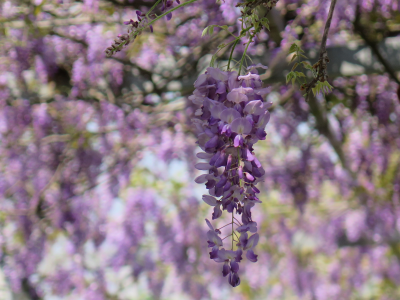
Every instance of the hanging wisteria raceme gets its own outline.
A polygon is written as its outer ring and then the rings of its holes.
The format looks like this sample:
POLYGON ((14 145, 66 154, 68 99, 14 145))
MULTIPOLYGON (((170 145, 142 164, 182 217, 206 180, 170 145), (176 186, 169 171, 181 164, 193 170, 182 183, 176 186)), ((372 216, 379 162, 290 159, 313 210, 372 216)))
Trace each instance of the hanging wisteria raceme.
POLYGON ((214 229, 210 222, 206 220, 207 224, 210 229, 207 234, 208 240, 208 247, 212 248, 210 254, 210 258, 217 262, 224 263, 222 272, 224 277, 229 275, 229 283, 234 287, 240 285, 240 279, 238 275, 239 263, 242 259, 242 253, 246 250, 246 257, 253 262, 257 262, 257 256, 253 251, 258 242, 257 223, 252 220, 251 209, 255 204, 261 202, 257 196, 259 191, 256 186, 265 172, 261 164, 254 153, 253 145, 260 140, 264 140, 266 136, 265 127, 269 121, 270 115, 268 109, 272 103, 264 102, 263 98, 268 92, 270 88, 263 88, 259 76, 255 70, 255 66, 250 66, 247 75, 239 77, 236 71, 226 72, 216 68, 208 68, 205 74, 200 75, 194 85, 195 89, 193 95, 188 98, 195 104, 202 106, 195 113, 196 117, 193 121, 198 133, 198 144, 203 151, 197 154, 198 158, 208 161, 196 164, 196 169, 208 171, 208 174, 201 175, 194 180, 198 183, 205 183, 210 195, 203 195, 203 201, 214 208, 212 219, 218 219, 222 214, 222 209, 232 214, 231 222, 222 227, 231 226, 231 245, 231 250, 226 250, 223 246, 220 229, 214 229), (237 219, 234 215, 241 215, 241 220, 237 219), (249 238, 248 232, 253 233, 249 238))

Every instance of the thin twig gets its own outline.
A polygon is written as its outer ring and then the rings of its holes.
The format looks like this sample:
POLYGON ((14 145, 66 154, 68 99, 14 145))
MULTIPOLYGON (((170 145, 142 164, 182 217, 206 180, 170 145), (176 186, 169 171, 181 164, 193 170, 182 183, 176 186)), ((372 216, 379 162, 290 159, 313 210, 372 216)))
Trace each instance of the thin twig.
POLYGON ((326 44, 329 31, 334 10, 337 0, 332 0, 329 11, 327 20, 325 26, 324 32, 321 43, 320 49, 320 53, 318 62, 313 66, 318 69, 318 74, 310 83, 306 85, 306 90, 307 96, 306 101, 308 100, 308 96, 310 92, 315 86, 318 81, 322 82, 326 81, 328 76, 327 71, 327 64, 329 60, 326 49, 326 44))
POLYGON ((242 225, 239 220, 237 220, 234 216, 233 219, 235 219, 240 225, 241 227, 242 225))

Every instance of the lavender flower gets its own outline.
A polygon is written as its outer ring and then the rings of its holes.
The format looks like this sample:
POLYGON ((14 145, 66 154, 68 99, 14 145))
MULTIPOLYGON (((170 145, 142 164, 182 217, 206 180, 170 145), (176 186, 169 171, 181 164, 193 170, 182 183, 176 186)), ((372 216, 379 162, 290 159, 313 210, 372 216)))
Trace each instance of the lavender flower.
POLYGON ((253 151, 253 145, 259 140, 265 139, 266 134, 264 129, 269 120, 269 113, 267 109, 272 105, 263 101, 263 96, 268 93, 269 88, 262 88, 262 83, 258 75, 254 73, 238 77, 237 72, 224 72, 215 68, 208 68, 206 74, 201 74, 194 85, 196 89, 189 98, 194 104, 201 106, 195 113, 196 117, 193 121, 198 133, 198 144, 203 151, 196 156, 209 162, 199 163, 194 166, 200 170, 208 171, 208 174, 201 175, 194 180, 198 183, 205 183, 210 195, 203 195, 203 201, 214 208, 212 219, 218 219, 224 210, 232 214, 232 222, 226 225, 239 226, 236 230, 240 235, 239 239, 235 232, 231 232, 232 240, 232 250, 224 250, 219 229, 215 230, 207 219, 206 221, 210 229, 207 235, 209 240, 208 245, 212 250, 209 257, 217 262, 224 262, 222 273, 224 277, 229 274, 228 281, 234 287, 240 284, 238 273, 242 252, 247 250, 246 257, 253 262, 257 262, 257 257, 253 250, 258 242, 258 234, 254 234, 249 239, 247 232, 257 232, 257 224, 252 220, 251 209, 257 202, 261 202, 256 195, 260 192, 255 186, 265 172, 253 151), (241 223, 235 218, 233 214, 241 215, 241 223), (237 241, 237 250, 233 250, 233 241, 237 241))

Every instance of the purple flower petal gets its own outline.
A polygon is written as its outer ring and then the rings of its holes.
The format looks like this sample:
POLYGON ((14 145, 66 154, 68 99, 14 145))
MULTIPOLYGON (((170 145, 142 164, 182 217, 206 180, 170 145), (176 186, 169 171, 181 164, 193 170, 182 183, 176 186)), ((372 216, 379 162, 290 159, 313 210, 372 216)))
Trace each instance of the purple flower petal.
POLYGON ((203 174, 195 178, 195 182, 199 184, 206 183, 204 182, 208 181, 207 176, 208 178, 209 174, 203 174))
POLYGON ((196 169, 201 170, 209 170, 214 166, 212 166, 208 163, 197 163, 195 166, 196 169))
POLYGON ((243 249, 246 250, 254 248, 258 243, 259 237, 258 233, 257 233, 253 235, 248 239, 248 241, 246 245, 243 249))
POLYGON ((216 184, 216 188, 218 188, 223 187, 226 183, 228 179, 226 178, 228 177, 223 176, 222 177, 218 183, 216 184))
POLYGON ((257 259, 258 255, 255 255, 252 249, 249 249, 246 254, 247 259, 251 261, 252 262, 257 262, 257 259))
POLYGON ((230 264, 231 270, 232 272, 237 273, 239 270, 239 264, 235 261, 231 260, 230 264))
POLYGON ((223 277, 225 277, 230 273, 230 269, 228 263, 229 262, 225 262, 223 266, 223 270, 222 271, 223 277))
MULTIPOLYGON (((239 238, 239 242, 241 247, 243 248, 246 247, 248 239, 248 235, 247 232, 242 232, 239 238)), ((241 227, 245 226, 246 225, 242 225, 241 227)), ((247 224, 246 226, 248 227, 247 224)))
POLYGON ((211 231, 214 231, 214 229, 212 225, 208 219, 205 219, 206 222, 211 231))
POLYGON ((269 111, 266 111, 265 113, 261 115, 257 123, 257 127, 259 128, 263 128, 263 130, 268 123, 270 119, 270 115, 269 111))
POLYGON ((226 93, 226 86, 224 82, 219 82, 218 85, 218 87, 216 91, 217 94, 221 94, 226 93))
POLYGON ((196 154, 197 157, 201 159, 210 159, 213 155, 213 154, 202 152, 200 152, 196 154))
POLYGON ((254 181, 255 178, 249 173, 247 172, 244 173, 246 177, 249 181, 254 181))
POLYGON ((226 171, 230 169, 231 168, 232 160, 232 154, 229 154, 227 160, 226 168, 225 169, 226 171))
POLYGON ((258 74, 254 74, 249 72, 247 75, 243 75, 238 77, 239 80, 249 81, 252 80, 259 80, 259 78, 260 78, 258 74))
POLYGON ((252 128, 251 123, 245 118, 238 118, 233 121, 231 125, 231 130, 236 133, 239 134, 248 134, 251 132, 252 128))
POLYGON ((210 256, 210 259, 214 259, 218 257, 218 252, 219 250, 217 246, 215 246, 213 247, 211 252, 209 252, 210 256))
POLYGON ((214 79, 218 81, 226 81, 228 80, 228 76, 227 72, 221 71, 220 69, 216 68, 209 67, 208 69, 207 67, 207 74, 211 76, 214 79))
POLYGON ((212 219, 214 220, 218 218, 222 215, 222 211, 219 204, 215 206, 214 209, 214 210, 212 214, 212 219))
POLYGON ((217 234, 215 231, 209 231, 208 230, 207 235, 209 242, 210 242, 217 246, 222 246, 222 240, 217 234))
MULTIPOLYGON (((218 140, 218 135, 213 136, 210 140, 206 142, 204 148, 205 146, 205 149, 215 148, 217 146, 218 140)), ((207 149, 206 151, 208 151, 207 149)))
POLYGON ((248 162, 249 160, 249 162, 254 160, 255 158, 255 157, 248 148, 244 149, 246 150, 246 156, 248 162))
POLYGON ((198 88, 206 84, 207 82, 207 75, 205 74, 201 74, 195 82, 194 85, 195 88, 198 88))
POLYGON ((226 108, 228 109, 223 110, 221 114, 220 115, 220 119, 230 124, 236 119, 241 118, 241 114, 235 109, 231 108, 226 108))
POLYGON ((228 280, 232 287, 236 287, 236 286, 240 285, 240 279, 238 275, 236 274, 238 273, 230 273, 229 276, 228 280))
POLYGON ((171 20, 172 16, 172 13, 168 13, 166 16, 167 21, 171 20))
POLYGON ((257 232, 257 223, 253 221, 247 224, 249 227, 249 231, 253 233, 257 232))
POLYGON ((241 166, 239 166, 238 171, 238 177, 241 179, 243 179, 243 167, 241 166))
POLYGON ((222 105, 215 105, 211 110, 211 114, 214 118, 219 119, 223 119, 221 118, 221 114, 222 114, 225 109, 226 111, 226 106, 225 106, 221 104, 222 105))
POLYGON ((248 101, 248 97, 245 95, 241 93, 235 91, 231 91, 231 92, 227 94, 227 100, 235 103, 239 103, 243 101, 248 101))
POLYGON ((244 111, 245 112, 249 114, 260 115, 265 113, 265 109, 262 101, 260 100, 253 100, 246 104, 244 111))
POLYGON ((239 134, 237 135, 236 136, 234 140, 234 147, 239 147, 243 145, 243 137, 239 134))
POLYGON ((211 206, 213 206, 217 205, 217 199, 214 198, 214 197, 207 195, 203 195, 202 199, 203 199, 204 202, 211 206))
MULTIPOLYGON (((245 87, 239 86, 239 87, 232 90, 231 92, 235 92, 246 95, 249 94, 254 94, 254 91, 252 87, 245 87)), ((257 74, 256 76, 258 76, 257 74)))
MULTIPOLYGON (((249 224, 245 224, 247 225, 242 225, 237 228, 236 231, 240 232, 238 233, 243 233, 249 230, 249 224)), ((246 237, 247 239, 247 236, 246 237)))
POLYGON ((236 251, 228 250, 226 250, 223 248, 219 250, 218 256, 219 258, 224 261, 235 259, 237 256, 237 255, 236 251))

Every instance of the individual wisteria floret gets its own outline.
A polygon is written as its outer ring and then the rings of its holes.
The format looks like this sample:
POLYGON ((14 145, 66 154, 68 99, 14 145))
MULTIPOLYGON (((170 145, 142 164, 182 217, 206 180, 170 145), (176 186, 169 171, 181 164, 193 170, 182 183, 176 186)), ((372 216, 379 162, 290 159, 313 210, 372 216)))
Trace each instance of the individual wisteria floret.
POLYGON ((197 169, 208 171, 194 180, 200 184, 205 183, 210 195, 203 195, 203 201, 214 208, 212 216, 213 220, 219 218, 224 210, 232 214, 232 222, 220 228, 230 225, 232 241, 231 250, 223 249, 223 241, 220 237, 221 233, 220 229, 214 229, 210 222, 206 220, 207 224, 210 229, 207 234, 208 240, 208 245, 211 249, 210 258, 217 262, 223 262, 222 276, 228 276, 229 283, 234 287, 240 285, 240 279, 238 275, 239 263, 242 259, 242 253, 246 250, 246 258, 253 262, 257 262, 257 256, 254 252, 254 247, 258 244, 257 223, 252 220, 251 209, 255 204, 261 202, 257 196, 259 191, 256 186, 265 172, 253 150, 253 146, 257 141, 266 139, 265 127, 269 121, 270 115, 267 109, 273 104, 263 101, 263 96, 269 92, 269 88, 264 88, 255 68, 262 66, 256 66, 248 68, 249 73, 244 76, 238 76, 237 72, 225 72, 215 68, 208 68, 205 74, 200 75, 194 85, 195 89, 193 93, 189 98, 193 103, 200 106, 195 113, 194 123, 198 134, 198 145, 204 152, 197 153, 197 157, 208 161, 195 164, 197 169), (237 219, 235 215, 241 215, 241 222, 237 219), (234 242, 236 242, 236 250, 234 250, 234 242), (254 234, 249 237, 249 232, 254 234))

